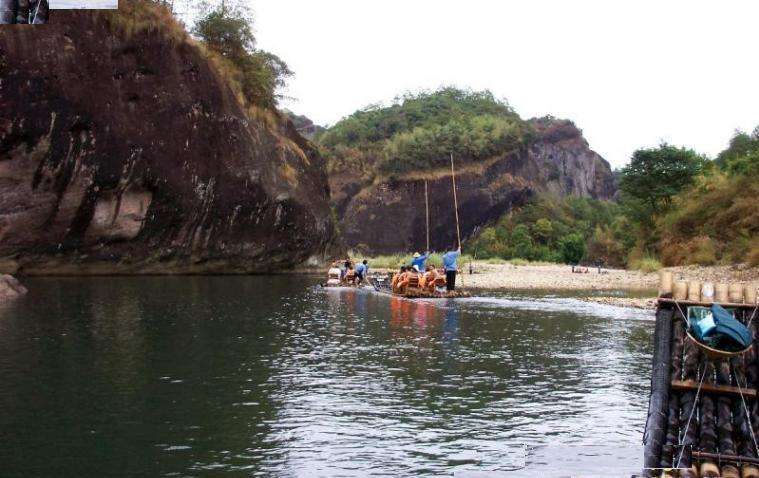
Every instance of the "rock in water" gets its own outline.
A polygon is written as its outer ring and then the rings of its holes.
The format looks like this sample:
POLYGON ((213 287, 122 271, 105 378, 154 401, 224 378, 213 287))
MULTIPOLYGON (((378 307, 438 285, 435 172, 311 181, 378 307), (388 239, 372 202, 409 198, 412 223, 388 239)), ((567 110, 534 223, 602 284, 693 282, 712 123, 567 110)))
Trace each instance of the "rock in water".
POLYGON ((17 279, 10 275, 2 274, 0 277, 0 301, 17 298, 27 293, 27 290, 17 279))
POLYGON ((321 251, 331 242, 334 229, 329 206, 329 190, 323 161, 315 148, 275 111, 244 105, 220 69, 165 11, 141 1, 143 11, 134 18, 126 13, 57 11, 55 23, 42 28, 9 28, 0 37, 0 258, 13 259, 24 273, 115 273, 261 272, 292 266, 321 251))

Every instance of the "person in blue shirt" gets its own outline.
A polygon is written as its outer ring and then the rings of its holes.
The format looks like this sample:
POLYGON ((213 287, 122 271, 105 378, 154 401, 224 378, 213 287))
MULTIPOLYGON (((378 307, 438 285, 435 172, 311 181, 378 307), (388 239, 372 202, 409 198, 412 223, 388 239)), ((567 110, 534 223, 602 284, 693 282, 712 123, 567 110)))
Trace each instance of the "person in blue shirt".
POLYGON ((358 264, 355 269, 357 284, 361 284, 364 280, 365 277, 368 272, 368 261, 363 259, 362 263, 358 264))
POLYGON ((428 250, 426 253, 422 255, 418 253, 418 252, 414 254, 411 262, 411 266, 419 272, 424 272, 426 263, 430 255, 428 250))
POLYGON ((442 258, 446 277, 446 287, 447 291, 455 291, 455 285, 457 269, 457 260, 461 253, 461 248, 459 247, 453 251, 453 248, 444 254, 442 258))

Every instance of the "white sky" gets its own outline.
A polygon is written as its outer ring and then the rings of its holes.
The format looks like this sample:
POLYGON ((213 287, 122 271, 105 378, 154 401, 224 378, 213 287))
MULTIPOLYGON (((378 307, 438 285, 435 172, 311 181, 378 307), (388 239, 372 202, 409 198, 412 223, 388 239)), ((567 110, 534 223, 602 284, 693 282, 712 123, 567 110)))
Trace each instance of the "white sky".
POLYGON ((627 162, 632 151, 640 147, 655 146, 662 140, 713 155, 723 149, 736 128, 752 130, 759 122, 759 0, 633 0, 383 0, 365 1, 333 0, 304 1, 284 0, 248 0, 254 9, 258 46, 279 55, 296 72, 284 94, 294 97, 281 105, 322 124, 330 124, 368 104, 389 101, 400 93, 449 85, 492 90, 496 96, 506 98, 523 118, 546 115, 572 119, 582 129, 592 148, 617 167, 627 162))

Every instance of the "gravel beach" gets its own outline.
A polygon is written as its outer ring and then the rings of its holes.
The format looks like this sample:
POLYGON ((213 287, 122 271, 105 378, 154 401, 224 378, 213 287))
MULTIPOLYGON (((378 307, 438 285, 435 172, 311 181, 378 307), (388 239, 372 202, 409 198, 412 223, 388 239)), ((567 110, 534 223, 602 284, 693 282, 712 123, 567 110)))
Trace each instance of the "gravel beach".
MULTIPOLYGON (((659 282, 659 272, 645 273, 638 271, 602 268, 600 274, 598 268, 587 268, 587 273, 573 273, 571 266, 554 264, 548 265, 535 265, 489 264, 476 261, 473 265, 474 274, 469 274, 469 264, 459 264, 465 273, 459 276, 458 286, 476 290, 545 290, 568 291, 628 291, 644 297, 592 296, 578 297, 582 300, 615 306, 651 309, 656 307, 655 297, 659 282)), ((759 282, 759 267, 737 266, 691 266, 667 268, 672 271, 676 280, 693 280, 719 282, 759 282)))

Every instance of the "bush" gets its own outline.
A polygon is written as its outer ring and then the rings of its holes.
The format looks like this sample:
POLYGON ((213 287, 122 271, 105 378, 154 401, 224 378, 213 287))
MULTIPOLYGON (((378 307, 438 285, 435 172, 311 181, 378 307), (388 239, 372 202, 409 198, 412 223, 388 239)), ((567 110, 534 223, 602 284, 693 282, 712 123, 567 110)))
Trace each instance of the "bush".
POLYGON ((638 270, 644 273, 650 273, 658 271, 662 268, 662 264, 656 259, 652 257, 645 257, 643 258, 637 259, 631 262, 628 266, 632 269, 638 270))
POLYGON ((746 261, 751 267, 755 267, 759 266, 759 238, 755 238, 751 243, 748 253, 746 255, 746 261))
MULTIPOLYGON (((403 95, 390 106, 372 105, 338 122, 317 138, 329 165, 344 161, 338 148, 353 148, 363 154, 350 156, 355 168, 366 169, 388 176, 398 175, 411 171, 448 167, 451 153, 455 154, 457 162, 471 162, 508 152, 522 144, 527 136, 528 127, 505 101, 497 100, 490 91, 473 91, 447 87, 436 91, 403 95)), ((366 180, 374 179, 367 175, 366 180)))
POLYGON ((524 139, 524 128, 519 120, 488 115, 454 119, 441 125, 434 124, 427 127, 417 127, 411 131, 397 134, 387 141, 383 152, 384 158, 379 164, 379 172, 388 175, 438 168, 448 168, 450 164, 450 154, 454 155, 458 163, 466 163, 484 159, 511 151, 520 146, 524 139))
MULTIPOLYGON (((618 217, 618 206, 612 203, 586 198, 569 197, 559 198, 547 195, 542 195, 535 198, 521 208, 504 216, 494 225, 483 228, 466 249, 470 251, 476 251, 479 257, 523 258, 528 260, 555 263, 567 262, 571 259, 578 263, 586 254, 587 244, 598 228, 609 236, 604 239, 609 242, 605 247, 613 252, 617 262, 624 265, 624 248, 629 240, 629 225, 618 217)), ((587 258, 596 261, 600 257, 605 257, 598 245, 595 250, 599 255, 593 258, 587 253, 587 258)))
POLYGON ((194 32, 203 42, 208 49, 217 54, 236 68, 235 79, 239 84, 246 99, 252 104, 267 108, 275 108, 278 97, 275 90, 284 85, 286 79, 293 74, 284 62, 274 54, 255 48, 255 38, 253 33, 252 18, 246 4, 241 2, 227 1, 213 7, 205 6, 207 13, 196 21, 194 32))
POLYGON ((574 233, 562 238, 559 242, 559 248, 562 258, 565 263, 576 264, 580 262, 585 255, 586 249, 585 239, 579 234, 574 233))

